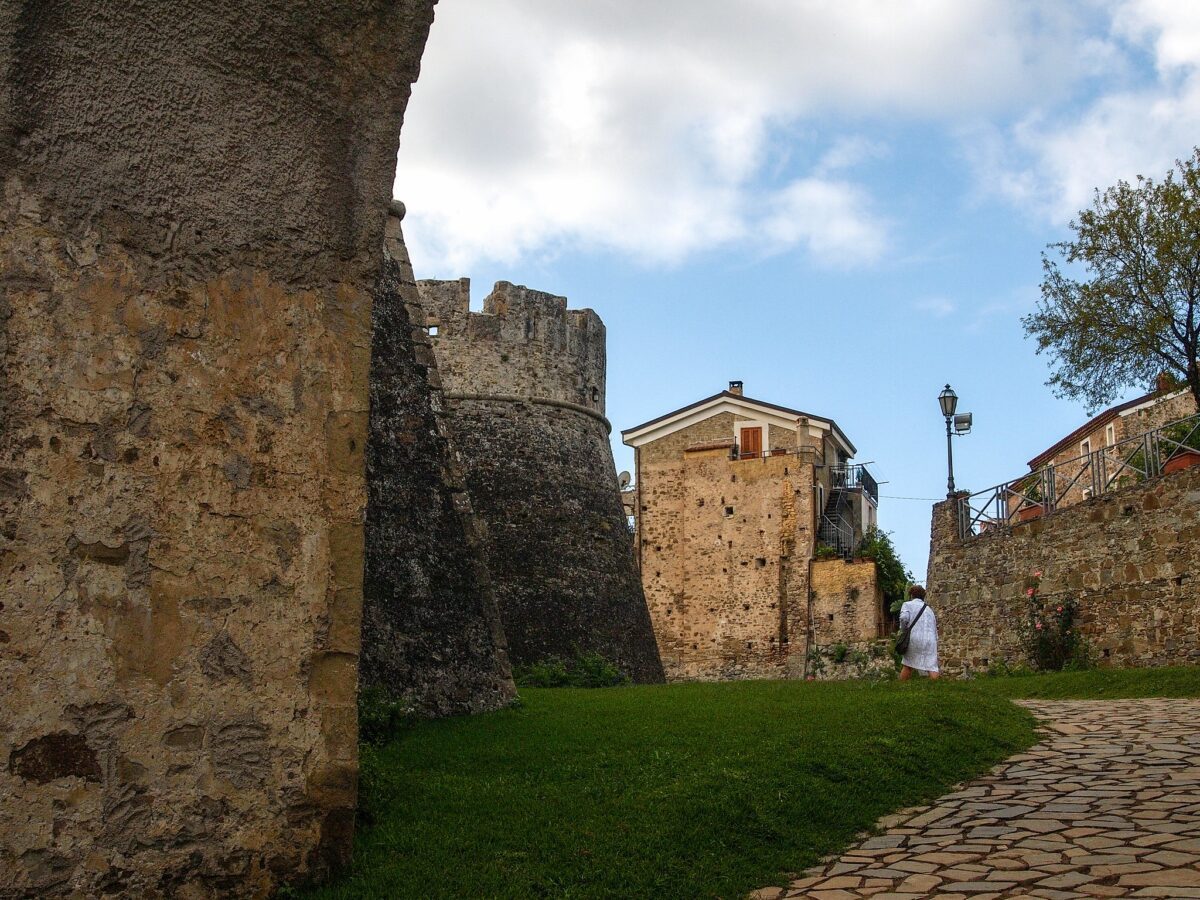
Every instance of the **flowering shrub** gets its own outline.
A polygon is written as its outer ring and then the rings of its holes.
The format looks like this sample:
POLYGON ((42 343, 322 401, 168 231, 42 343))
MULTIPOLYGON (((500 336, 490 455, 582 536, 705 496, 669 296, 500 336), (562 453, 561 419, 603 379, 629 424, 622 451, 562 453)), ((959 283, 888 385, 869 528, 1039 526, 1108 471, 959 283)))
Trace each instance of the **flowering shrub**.
POLYGON ((1039 593, 1042 571, 1033 574, 1026 589, 1027 605, 1027 622, 1023 636, 1023 644, 1031 664, 1039 670, 1046 671, 1087 668, 1089 663, 1088 646, 1077 625, 1078 603, 1073 597, 1046 604, 1039 593))

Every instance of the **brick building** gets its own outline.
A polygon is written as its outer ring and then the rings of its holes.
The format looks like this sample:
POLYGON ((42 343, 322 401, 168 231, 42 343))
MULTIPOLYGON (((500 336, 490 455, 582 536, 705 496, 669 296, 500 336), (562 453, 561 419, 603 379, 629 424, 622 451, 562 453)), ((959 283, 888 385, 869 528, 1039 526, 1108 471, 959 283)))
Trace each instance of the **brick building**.
POLYGON ((808 648, 823 643, 869 641, 887 628, 873 562, 853 562, 853 550, 876 522, 877 488, 866 468, 849 462, 857 451, 833 420, 745 397, 740 382, 731 382, 729 389, 622 432, 623 442, 635 449, 636 465, 633 509, 642 582, 668 679, 697 679, 803 676, 808 648), (815 560, 819 543, 833 549, 830 559, 815 560))

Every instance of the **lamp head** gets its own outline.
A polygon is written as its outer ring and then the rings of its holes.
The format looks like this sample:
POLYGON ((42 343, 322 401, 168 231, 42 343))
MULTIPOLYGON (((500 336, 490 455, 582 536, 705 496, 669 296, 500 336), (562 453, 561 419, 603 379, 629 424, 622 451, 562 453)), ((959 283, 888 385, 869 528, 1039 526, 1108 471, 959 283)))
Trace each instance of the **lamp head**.
POLYGON ((938 396, 940 406, 943 416, 948 418, 954 415, 956 409, 958 397, 948 383, 944 389, 938 396))

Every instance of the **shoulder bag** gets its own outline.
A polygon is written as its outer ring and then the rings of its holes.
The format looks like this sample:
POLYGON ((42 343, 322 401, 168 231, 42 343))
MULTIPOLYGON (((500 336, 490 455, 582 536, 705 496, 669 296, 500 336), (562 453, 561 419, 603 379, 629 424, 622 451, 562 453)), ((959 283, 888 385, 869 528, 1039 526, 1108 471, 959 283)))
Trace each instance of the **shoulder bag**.
POLYGON ((909 625, 901 629, 896 638, 894 646, 896 652, 903 655, 907 651, 910 641, 912 631, 915 626, 927 608, 927 604, 923 603, 922 607, 909 625))

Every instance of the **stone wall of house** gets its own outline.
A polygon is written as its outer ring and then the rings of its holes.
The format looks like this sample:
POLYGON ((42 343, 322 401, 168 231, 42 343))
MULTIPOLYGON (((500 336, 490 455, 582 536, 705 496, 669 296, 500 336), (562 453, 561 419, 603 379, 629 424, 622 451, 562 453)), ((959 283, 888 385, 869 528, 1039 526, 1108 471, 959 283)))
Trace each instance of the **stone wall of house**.
POLYGON ((993 531, 962 541, 958 538, 957 504, 947 500, 933 507, 927 598, 938 614, 942 666, 949 671, 978 670, 1001 660, 1016 664, 1024 659, 1020 638, 1027 614, 1026 592, 1032 572, 1042 571, 1041 594, 1046 602, 1074 596, 1081 607, 1081 627, 1100 665, 1153 666, 1200 663, 1200 467, 1194 467, 1094 498, 1005 531, 993 531))
POLYGON ((319 873, 347 857, 352 834, 357 773, 355 696, 360 630, 372 293, 380 273, 385 219, 402 116, 432 17, 433 0, 314 2, 104 0, 4 1, 0 6, 0 353, 0 642, 0 895, 168 897, 266 896, 277 883, 319 873))
POLYGON ((861 559, 849 561, 837 558, 812 561, 810 572, 810 588, 813 643, 821 646, 872 641, 882 636, 886 629, 882 592, 877 580, 876 564, 873 560, 861 559))
POLYGON ((478 712, 503 706, 515 696, 486 553, 443 409, 441 385, 402 232, 403 205, 395 202, 388 220, 384 268, 373 303, 370 429, 366 458, 368 492, 360 688, 377 687, 428 715, 478 712))
POLYGON ((1104 454, 1102 470, 1097 469, 1096 453, 1109 445, 1107 429, 1112 428, 1114 443, 1119 443, 1138 437, 1174 421, 1194 415, 1197 410, 1195 399, 1189 391, 1172 396, 1167 394, 1155 402, 1130 412, 1117 416, 1109 422, 1102 422, 1075 442, 1059 451, 1049 462, 1055 467, 1055 480, 1059 506, 1068 505, 1087 499, 1103 481, 1104 488, 1121 482, 1122 472, 1119 456, 1124 457, 1136 451, 1136 445, 1125 445, 1112 454, 1104 454), (1083 457, 1083 441, 1089 444, 1091 456, 1090 462, 1083 457))
MULTIPOLYGON (((1186 391, 1175 396, 1166 397, 1159 402, 1137 410, 1119 418, 1117 436, 1118 442, 1161 427, 1173 421, 1195 415, 1197 411, 1196 401, 1191 393, 1186 391)), ((1095 450, 1101 445, 1101 437, 1093 438, 1092 445, 1095 450)))
POLYGON ((515 666, 593 650, 614 661, 639 682, 661 681, 663 675, 621 501, 604 412, 605 328, 591 310, 567 310, 566 299, 501 282, 485 301, 483 313, 468 312, 469 283, 465 281, 419 283, 455 440, 462 454, 470 499, 485 527, 489 565, 511 658, 515 666))
POLYGON ((639 449, 639 529, 642 575, 665 669, 670 680, 698 680, 802 675, 807 629, 808 565, 813 544, 814 512, 812 508, 815 453, 732 460, 732 417, 721 414, 639 449), (690 440, 696 449, 683 449, 690 440))

